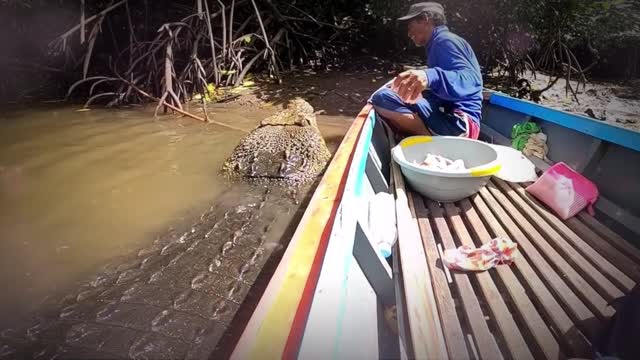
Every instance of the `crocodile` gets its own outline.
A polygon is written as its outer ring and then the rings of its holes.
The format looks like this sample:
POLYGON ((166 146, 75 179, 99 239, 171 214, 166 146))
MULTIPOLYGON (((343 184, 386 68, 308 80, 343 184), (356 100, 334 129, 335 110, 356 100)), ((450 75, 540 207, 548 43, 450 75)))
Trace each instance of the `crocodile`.
POLYGON ((331 155, 318 128, 313 107, 303 99, 297 98, 292 100, 284 110, 263 120, 259 126, 242 139, 225 163, 223 169, 230 178, 242 178, 252 182, 284 185, 293 187, 308 183, 317 177, 325 167, 331 155))

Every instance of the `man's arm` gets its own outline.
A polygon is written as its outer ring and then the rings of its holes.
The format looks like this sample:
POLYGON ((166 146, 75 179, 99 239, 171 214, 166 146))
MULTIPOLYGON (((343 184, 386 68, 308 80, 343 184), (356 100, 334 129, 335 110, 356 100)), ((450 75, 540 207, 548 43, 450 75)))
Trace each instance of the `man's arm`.
POLYGON ((448 63, 451 70, 445 70, 439 67, 435 67, 424 70, 412 70, 406 71, 397 76, 392 87, 405 102, 412 103, 416 101, 419 96, 425 89, 429 88, 440 98, 444 100, 453 101, 475 94, 482 87, 480 75, 470 64, 468 59, 461 51, 459 46, 452 41, 444 41, 439 44, 442 48, 438 50, 439 56, 445 58, 441 59, 448 63))
POLYGON ((425 70, 426 77, 428 80, 428 87, 443 100, 453 101, 465 98, 478 92, 482 85, 481 75, 478 72, 471 64, 470 54, 464 54, 463 49, 463 44, 450 40, 446 40, 439 43, 438 53, 440 58, 439 64, 447 64, 447 71, 439 67, 433 67, 425 70))
POLYGON ((453 101, 465 98, 476 93, 481 86, 474 71, 470 69, 460 70, 451 70, 447 71, 437 67, 426 69, 426 76, 428 80, 428 85, 442 100, 453 101))

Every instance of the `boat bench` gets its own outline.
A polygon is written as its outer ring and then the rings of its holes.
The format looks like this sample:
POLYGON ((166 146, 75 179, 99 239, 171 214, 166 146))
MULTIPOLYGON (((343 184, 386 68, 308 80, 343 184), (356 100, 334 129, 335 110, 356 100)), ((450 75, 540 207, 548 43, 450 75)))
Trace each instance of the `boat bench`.
POLYGON ((640 251, 592 217, 584 212, 566 221, 560 219, 526 193, 523 185, 510 183, 494 178, 476 196, 451 204, 440 204, 425 198, 405 187, 397 166, 392 166, 394 184, 399 203, 406 199, 409 209, 403 213, 399 208, 400 236, 394 256, 394 274, 396 278, 397 304, 402 352, 408 358, 451 359, 479 358, 484 359, 514 358, 521 359, 591 357, 591 346, 615 311, 617 303, 634 288, 640 279, 640 251), (454 272, 444 268, 442 260, 443 251, 463 245, 478 247, 498 236, 508 237, 518 243, 519 255, 512 265, 500 265, 486 272, 454 272))

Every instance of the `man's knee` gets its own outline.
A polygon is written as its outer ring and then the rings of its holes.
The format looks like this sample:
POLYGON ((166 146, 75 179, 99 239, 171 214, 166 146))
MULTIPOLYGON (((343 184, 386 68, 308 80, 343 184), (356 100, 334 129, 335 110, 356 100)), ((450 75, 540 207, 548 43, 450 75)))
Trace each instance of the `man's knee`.
POLYGON ((394 91, 387 87, 383 87, 372 94, 371 98, 371 102, 374 106, 384 108, 389 108, 389 103, 398 103, 398 99, 396 99, 397 96, 394 91))

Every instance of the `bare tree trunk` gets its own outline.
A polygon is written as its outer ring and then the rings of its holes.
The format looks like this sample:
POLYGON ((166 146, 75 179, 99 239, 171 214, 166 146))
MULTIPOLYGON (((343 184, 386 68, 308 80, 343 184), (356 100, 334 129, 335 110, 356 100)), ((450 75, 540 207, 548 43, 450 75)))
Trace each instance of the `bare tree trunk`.
POLYGON ((89 38, 89 43, 87 51, 85 57, 83 67, 83 79, 86 79, 87 77, 90 63, 94 47, 96 38, 100 29, 104 17, 101 17, 94 25, 89 38))
POLYGON ((217 86, 220 82, 220 78, 215 47, 215 43, 213 33, 211 22, 211 17, 208 5, 208 0, 204 0, 205 8, 206 21, 209 34, 210 43, 212 54, 212 59, 214 71, 214 82, 217 86))
POLYGON ((222 44, 223 48, 222 53, 222 65, 224 68, 225 60, 225 59, 227 55, 227 45, 226 38, 227 38, 226 34, 227 30, 226 23, 226 9, 224 4, 221 0, 217 0, 221 8, 222 18, 222 30, 223 28, 222 44))
MULTIPOLYGON (((112 5, 98 13, 86 19, 85 20, 85 24, 90 22, 101 16, 105 15, 109 12, 126 3, 129 0, 122 0, 117 3, 112 5)), ((69 30, 58 37, 59 38, 66 38, 70 35, 72 34, 83 26, 82 24, 78 24, 69 30)))
MULTIPOLYGON (((339 29, 307 14, 292 6, 279 1, 263 0, 259 3, 255 0, 194 0, 189 7, 175 6, 181 18, 159 25, 156 15, 171 16, 168 8, 165 15, 155 10, 162 8, 146 0, 134 3, 145 8, 129 7, 128 0, 103 1, 105 9, 90 17, 85 16, 89 2, 81 0, 80 23, 63 34, 53 42, 55 52, 65 51, 74 66, 82 66, 82 80, 71 87, 70 92, 80 84, 90 80, 89 102, 111 96, 113 100, 109 104, 146 101, 149 97, 157 101, 156 114, 160 108, 178 110, 188 109, 194 94, 199 93, 205 95, 208 84, 213 82, 219 87, 226 85, 240 85, 249 72, 266 69, 280 81, 280 71, 287 68, 292 69, 297 56, 302 64, 317 55, 307 50, 320 49, 318 57, 322 57, 329 42, 321 39, 327 32, 317 32, 321 27, 339 29), (97 57, 100 46, 95 42, 107 13, 113 45, 119 54, 105 65, 123 81, 113 84, 112 77, 89 77, 92 67, 101 58, 97 57), (77 59, 68 42, 79 28, 81 32, 80 37, 87 45, 83 45, 84 57, 77 59), (121 12, 113 12, 123 5, 125 9, 121 12), (203 53, 211 55, 200 59, 203 53), (280 55, 288 58, 288 63, 280 55)), ((208 119, 207 104, 203 99, 204 117, 208 119)))
POLYGON ((80 33, 80 44, 84 44, 85 40, 85 0, 81 0, 81 13, 80 28, 81 26, 80 33))

